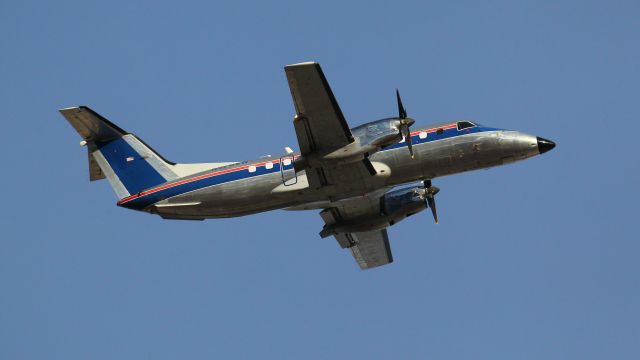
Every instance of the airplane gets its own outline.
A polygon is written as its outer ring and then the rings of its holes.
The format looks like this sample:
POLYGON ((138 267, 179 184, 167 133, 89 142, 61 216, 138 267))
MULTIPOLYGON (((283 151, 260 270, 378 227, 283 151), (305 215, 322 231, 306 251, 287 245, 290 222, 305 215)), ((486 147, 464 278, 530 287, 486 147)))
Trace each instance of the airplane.
POLYGON ((89 181, 107 179, 118 197, 117 205, 129 209, 156 214, 165 219, 198 220, 243 216, 276 209, 295 210, 320 210, 320 215, 325 224, 320 232, 322 238, 334 236, 341 248, 349 248, 360 269, 369 269, 393 262, 387 229, 412 215, 428 208, 438 224, 435 197, 439 190, 431 181, 437 177, 512 163, 545 153, 554 148, 555 142, 521 132, 489 127, 467 120, 443 122, 412 130, 415 120, 409 117, 396 89, 398 116, 372 121, 350 129, 318 62, 305 62, 284 67, 296 112, 293 123, 299 146, 298 153, 287 147, 281 156, 238 162, 183 164, 167 160, 136 136, 122 129, 84 105, 58 110, 82 137, 80 145, 88 148, 89 181))

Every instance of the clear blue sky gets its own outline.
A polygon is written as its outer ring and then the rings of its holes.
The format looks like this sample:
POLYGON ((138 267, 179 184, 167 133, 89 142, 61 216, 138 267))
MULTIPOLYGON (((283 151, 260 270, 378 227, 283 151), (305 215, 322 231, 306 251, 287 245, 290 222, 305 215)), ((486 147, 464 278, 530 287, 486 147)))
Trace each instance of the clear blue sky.
POLYGON ((355 358, 518 359, 640 359, 640 242, 637 231, 640 173, 638 155, 639 124, 640 5, 637 1, 335 2, 162 2, 150 1, 3 2, 0 6, 0 102, 3 205, 0 209, 0 359, 355 358), (399 86, 409 114, 422 124, 465 118, 498 127, 520 130, 554 140, 559 146, 545 155, 505 167, 437 179, 441 224, 436 226, 426 212, 390 229, 395 264, 363 273, 333 239, 319 239, 322 222, 316 212, 272 212, 243 218, 180 223, 115 207, 116 198, 107 182, 88 183, 86 150, 78 146, 79 137, 56 110, 84 103, 140 137, 169 159, 181 162, 232 161, 279 153, 284 146, 298 147, 292 125, 293 108, 282 67, 288 63, 319 60, 350 124, 354 125, 397 113, 393 90, 399 86))

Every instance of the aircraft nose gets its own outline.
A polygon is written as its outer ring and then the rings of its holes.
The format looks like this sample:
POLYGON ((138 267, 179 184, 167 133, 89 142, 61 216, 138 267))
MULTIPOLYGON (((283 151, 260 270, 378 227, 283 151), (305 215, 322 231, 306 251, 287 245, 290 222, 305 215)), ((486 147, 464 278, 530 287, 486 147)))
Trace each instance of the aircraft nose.
POLYGON ((540 155, 547 152, 554 148, 556 145, 554 142, 540 137, 537 137, 537 144, 539 151, 540 155))

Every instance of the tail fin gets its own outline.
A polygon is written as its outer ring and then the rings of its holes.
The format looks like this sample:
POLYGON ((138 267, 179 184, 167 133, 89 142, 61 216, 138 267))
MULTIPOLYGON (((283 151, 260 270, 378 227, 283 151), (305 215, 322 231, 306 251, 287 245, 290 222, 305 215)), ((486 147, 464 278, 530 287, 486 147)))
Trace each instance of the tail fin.
POLYGON ((110 184, 120 199, 154 186, 177 178, 179 176, 171 169, 175 164, 166 160, 133 134, 128 133, 87 107, 81 106, 59 110, 62 114, 83 138, 82 145, 86 145, 88 150, 90 180, 93 181, 107 178, 110 184))

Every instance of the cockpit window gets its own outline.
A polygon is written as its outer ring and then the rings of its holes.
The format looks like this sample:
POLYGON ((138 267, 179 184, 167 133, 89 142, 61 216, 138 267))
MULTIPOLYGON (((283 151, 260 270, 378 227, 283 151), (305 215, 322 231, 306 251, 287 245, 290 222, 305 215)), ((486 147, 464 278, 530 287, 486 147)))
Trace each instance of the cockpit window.
POLYGON ((475 124, 468 121, 460 121, 458 122, 457 123, 457 128, 459 131, 464 129, 471 128, 476 126, 475 124))

